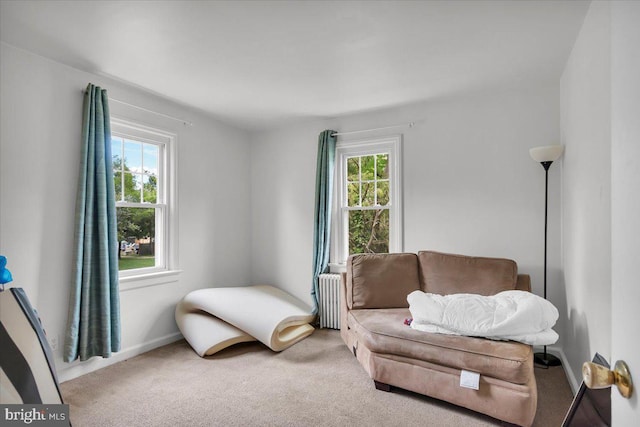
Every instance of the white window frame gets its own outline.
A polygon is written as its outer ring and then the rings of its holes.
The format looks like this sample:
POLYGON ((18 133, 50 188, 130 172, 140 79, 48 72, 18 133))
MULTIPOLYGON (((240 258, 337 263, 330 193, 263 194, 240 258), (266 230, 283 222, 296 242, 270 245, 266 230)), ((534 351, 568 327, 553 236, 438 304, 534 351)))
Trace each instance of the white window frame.
POLYGON ((346 261, 349 255, 348 250, 348 215, 346 183, 347 173, 347 158, 357 156, 365 156, 379 154, 389 154, 389 165, 390 196, 389 203, 389 253, 398 253, 403 251, 403 208, 401 159, 402 161, 402 135, 394 135, 389 137, 352 141, 339 141, 336 145, 336 159, 332 222, 332 236, 330 268, 332 272, 338 272, 345 271, 346 261))
MULTIPOLYGON (((158 170, 159 180, 157 192, 158 198, 157 203, 152 206, 157 208, 155 246, 156 266, 152 267, 119 271, 120 291, 155 285, 169 282, 165 277, 175 275, 180 272, 178 268, 178 248, 177 189, 177 135, 173 133, 115 117, 111 117, 111 136, 152 144, 159 147, 158 170)), ((147 207, 147 204, 116 201, 116 207, 147 207)))

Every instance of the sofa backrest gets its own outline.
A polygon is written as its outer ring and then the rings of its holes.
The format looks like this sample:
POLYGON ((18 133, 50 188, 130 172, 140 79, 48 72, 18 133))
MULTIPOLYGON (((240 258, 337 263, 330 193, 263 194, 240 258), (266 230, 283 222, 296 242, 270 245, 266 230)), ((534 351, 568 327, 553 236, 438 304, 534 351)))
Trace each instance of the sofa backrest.
POLYGON ((516 284, 518 280, 517 265, 515 261, 501 258, 489 258, 440 253, 432 251, 422 251, 418 253, 421 289, 425 292, 444 295, 456 293, 473 293, 488 296, 502 291, 516 289, 516 284))
POLYGON ((348 309, 377 308, 408 308, 407 295, 416 290, 420 290, 420 281, 417 255, 409 253, 401 254, 360 254, 350 256, 347 261, 346 296, 348 309))

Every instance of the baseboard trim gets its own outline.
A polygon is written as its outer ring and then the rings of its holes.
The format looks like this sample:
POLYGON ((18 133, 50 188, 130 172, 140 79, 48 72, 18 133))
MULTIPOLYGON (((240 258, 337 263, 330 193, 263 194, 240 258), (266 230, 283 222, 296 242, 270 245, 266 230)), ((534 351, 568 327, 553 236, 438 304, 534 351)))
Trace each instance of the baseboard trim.
POLYGON ((57 368, 59 382, 62 383, 97 370, 128 359, 162 346, 179 340, 183 338, 181 332, 176 332, 150 341, 126 348, 108 358, 95 357, 87 361, 82 362, 78 360, 71 363, 59 362, 57 368), (59 366, 63 363, 64 367, 59 366))
POLYGON ((564 370, 572 390, 574 397, 577 392, 582 381, 581 377, 579 381, 574 374, 574 370, 572 369, 570 364, 565 354, 561 349, 557 349, 562 361, 564 370))
POLYGON ((575 396, 577 392, 582 379, 579 380, 575 377, 574 372, 562 348, 551 346, 547 347, 547 351, 552 354, 560 358, 562 362, 562 366, 573 394, 575 396))

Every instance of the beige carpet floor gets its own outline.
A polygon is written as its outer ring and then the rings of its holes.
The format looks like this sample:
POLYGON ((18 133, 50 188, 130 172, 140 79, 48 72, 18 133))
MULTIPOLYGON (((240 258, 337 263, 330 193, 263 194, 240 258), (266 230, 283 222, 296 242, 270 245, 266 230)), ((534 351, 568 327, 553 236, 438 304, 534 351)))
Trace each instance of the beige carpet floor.
MULTIPOLYGON (((500 421, 447 403, 398 389, 388 393, 376 390, 371 380, 342 342, 336 330, 316 330, 310 337, 280 353, 275 353, 259 343, 240 344, 207 358, 199 358, 184 340, 177 342, 64 383, 61 387, 65 402, 70 404, 71 420, 74 427, 89 426, 387 426, 501 426, 500 421)), ((559 426, 571 402, 572 394, 562 367, 536 370, 539 396, 535 426, 559 426)))

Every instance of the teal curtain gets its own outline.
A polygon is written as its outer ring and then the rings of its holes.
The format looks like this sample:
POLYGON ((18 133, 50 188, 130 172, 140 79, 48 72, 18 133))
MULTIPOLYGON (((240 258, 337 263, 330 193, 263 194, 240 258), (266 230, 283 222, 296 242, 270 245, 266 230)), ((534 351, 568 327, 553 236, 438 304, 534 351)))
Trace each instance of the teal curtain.
POLYGON ((326 272, 328 267, 330 250, 331 218, 331 213, 336 143, 335 130, 326 130, 319 134, 316 175, 315 200, 314 229, 313 264, 313 274, 311 294, 314 306, 314 314, 318 313, 319 275, 326 272))
POLYGON ((64 353, 64 361, 70 362, 78 358, 83 361, 95 356, 110 357, 112 353, 120 350, 120 325, 117 228, 112 164, 110 122, 107 91, 89 83, 84 98, 81 159, 76 203, 74 263, 64 353))

